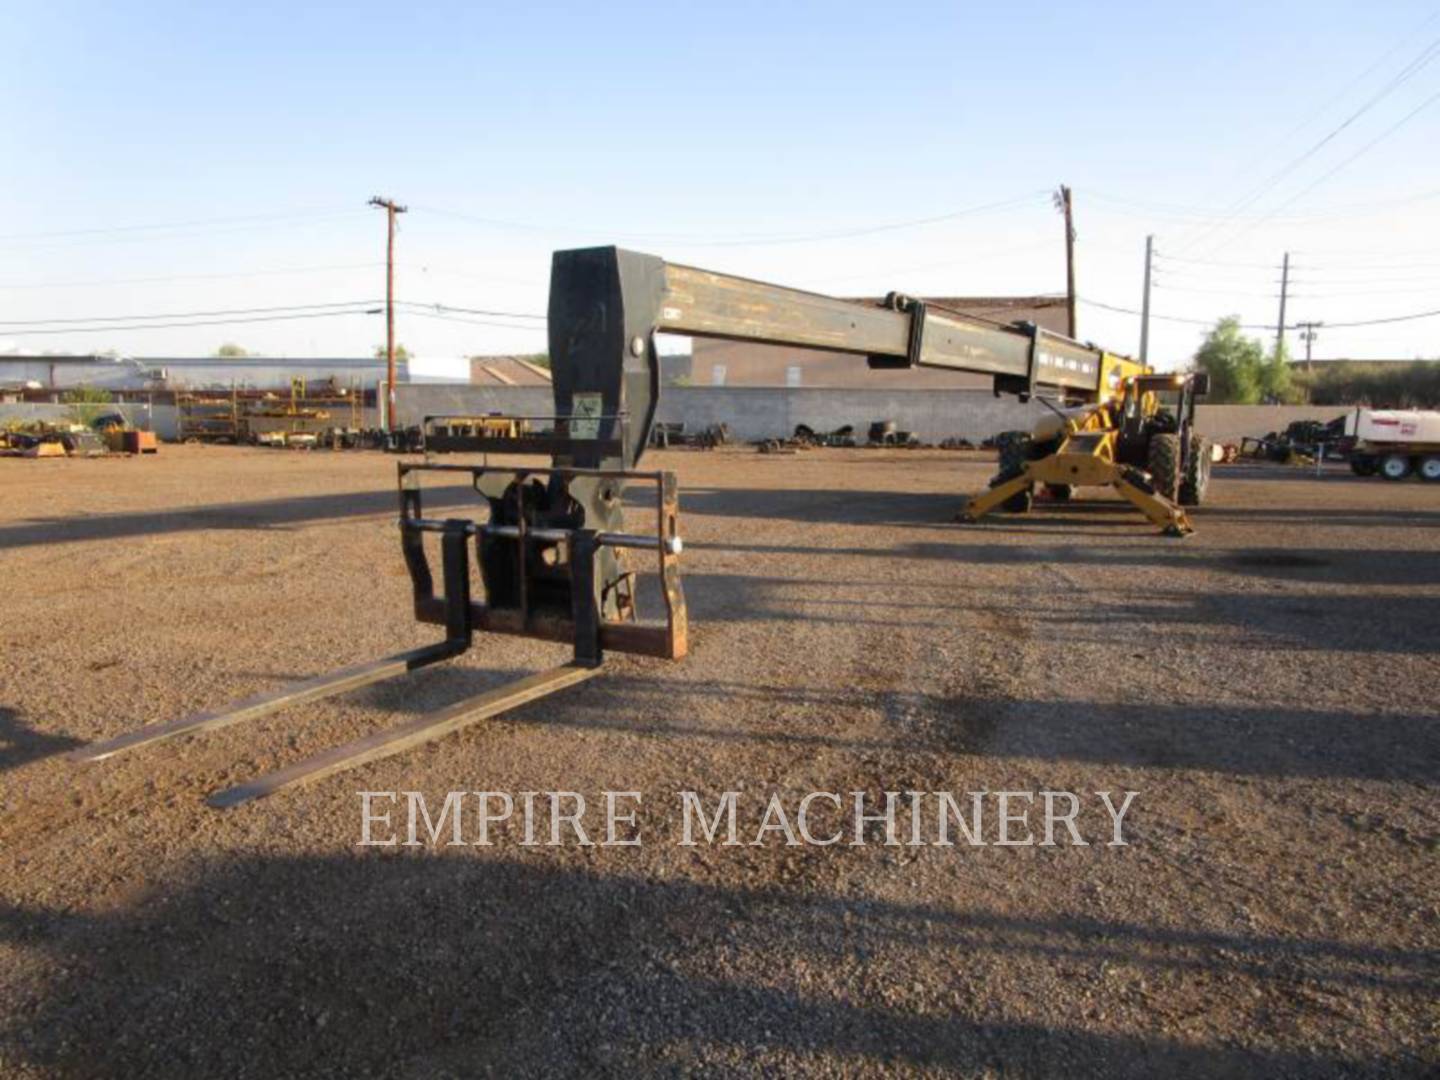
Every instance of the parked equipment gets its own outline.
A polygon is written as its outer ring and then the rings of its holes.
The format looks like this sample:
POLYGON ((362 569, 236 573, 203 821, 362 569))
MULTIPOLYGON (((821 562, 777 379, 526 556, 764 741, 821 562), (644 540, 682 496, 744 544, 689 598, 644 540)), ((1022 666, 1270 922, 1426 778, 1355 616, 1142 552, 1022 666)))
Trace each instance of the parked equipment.
POLYGON ((553 258, 548 323, 554 409, 548 431, 497 438, 482 432, 449 436, 454 451, 549 455, 550 464, 525 467, 403 462, 398 464, 400 546, 410 576, 417 621, 445 627, 445 638, 434 644, 333 672, 211 712, 150 726, 76 752, 83 760, 97 760, 163 740, 265 715, 291 704, 319 700, 458 655, 469 648, 476 630, 571 643, 574 658, 562 665, 329 751, 211 797, 212 806, 230 806, 399 752, 596 675, 607 650, 678 660, 687 651, 688 620, 679 572, 678 490, 673 473, 637 471, 651 435, 661 386, 657 333, 783 344, 863 355, 873 367, 923 366, 993 374, 998 390, 1098 403, 1107 372, 1104 353, 1027 324, 1010 328, 936 308, 897 294, 872 307, 663 262, 657 258, 609 247, 557 252, 553 258), (427 518, 422 510, 422 479, 437 473, 465 478, 478 495, 472 517, 427 518), (652 558, 664 617, 646 622, 640 616, 636 574, 625 561, 636 550, 652 558), (639 484, 649 491, 648 530, 626 531, 623 510, 627 489, 639 484), (442 591, 438 596, 424 541, 430 533, 439 540, 442 591), (471 597, 472 557, 477 562, 483 596, 471 597))
POLYGON ((1347 455, 1350 440, 1345 437, 1346 416, 1341 415, 1328 422, 1310 419, 1293 421, 1282 431, 1271 432, 1262 437, 1242 437, 1239 448, 1239 456, 1284 464, 1311 464, 1321 457, 1343 460, 1347 455))
POLYGON ((1440 482, 1440 412, 1424 411, 1373 410, 1361 408, 1345 416, 1345 435, 1350 442, 1350 464, 1357 476, 1378 476, 1398 482, 1413 474, 1428 482, 1440 482))
POLYGON ((1000 467, 988 490, 968 500, 962 518, 972 522, 998 508, 1021 514, 1030 510, 1036 484, 1043 485, 1052 499, 1069 501, 1076 486, 1111 486, 1168 535, 1183 537, 1194 530, 1183 507, 1200 505, 1209 485, 1212 460, 1209 442, 1194 429, 1195 400, 1209 391, 1207 374, 1151 374, 1138 363, 1106 353, 1100 356, 1101 383, 1108 389, 1097 403, 1068 415, 1058 410, 1038 423, 1032 432, 1009 432, 999 440, 1000 467))

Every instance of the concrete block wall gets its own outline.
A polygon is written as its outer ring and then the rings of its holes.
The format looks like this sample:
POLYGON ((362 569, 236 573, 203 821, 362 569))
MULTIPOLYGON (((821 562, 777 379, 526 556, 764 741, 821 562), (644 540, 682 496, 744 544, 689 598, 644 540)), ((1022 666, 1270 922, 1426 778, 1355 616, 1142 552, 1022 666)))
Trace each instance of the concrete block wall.
MULTIPOLYGON (((735 439, 745 441, 788 436, 802 423, 822 432, 850 424, 862 439, 872 421, 892 419, 900 430, 910 430, 926 441, 937 442, 950 436, 978 441, 999 431, 1029 427, 1045 408, 1037 403, 1022 406, 1014 398, 997 398, 987 390, 877 390, 747 387, 666 387, 662 392, 656 419, 666 423, 682 423, 692 432, 723 421, 735 439)), ((505 413, 512 415, 550 416, 555 408, 548 388, 477 386, 397 386, 397 417, 403 426, 419 424, 426 415, 505 413)))
POLYGON ((1352 409, 1342 406, 1197 405, 1196 422, 1201 433, 1218 442, 1239 442, 1243 436, 1261 437, 1271 432, 1282 431, 1291 423, 1298 420, 1316 420, 1328 422, 1352 409))
POLYGON ((1012 397, 997 398, 988 390, 948 389, 873 389, 727 387, 680 387, 663 391, 657 419, 685 423, 688 430, 699 430, 711 424, 726 422, 735 438, 743 441, 788 436, 801 423, 823 433, 848 424, 855 426, 857 438, 863 440, 872 422, 891 419, 899 430, 911 431, 926 443, 956 437, 978 442, 1001 431, 1029 428, 1045 408, 1037 402, 1022 405, 1012 397))
MULTIPOLYGON (((683 423, 693 432, 724 421, 735 439, 743 441, 789 436, 800 423, 825 432, 851 423, 862 440, 871 422, 888 419, 930 443, 956 436, 977 442, 1002 431, 1028 428, 1047 410, 1036 401, 1022 406, 1012 397, 995 398, 988 390, 908 390, 736 387, 674 387, 663 389, 657 419, 669 423, 683 423)), ((510 415, 550 416, 554 410, 551 391, 543 387, 524 387, 410 384, 397 386, 397 416, 403 426, 418 425, 426 415, 504 413, 510 415)), ((1243 435, 1258 436, 1283 428, 1296 419, 1330 420, 1346 411, 1343 407, 1200 405, 1196 414, 1201 432, 1218 441, 1238 441, 1243 435)), ((174 406, 135 404, 102 406, 125 414, 133 424, 170 440, 177 434, 174 406)), ((72 414, 69 406, 31 403, 0 403, 0 418, 68 420, 72 414)), ((378 423, 372 410, 366 409, 366 423, 378 423)))
POLYGON ((553 395, 549 387, 534 387, 457 384, 396 384, 396 416, 400 427, 419 426, 426 416, 453 415, 484 415, 497 412, 509 415, 550 416, 554 413, 553 395))

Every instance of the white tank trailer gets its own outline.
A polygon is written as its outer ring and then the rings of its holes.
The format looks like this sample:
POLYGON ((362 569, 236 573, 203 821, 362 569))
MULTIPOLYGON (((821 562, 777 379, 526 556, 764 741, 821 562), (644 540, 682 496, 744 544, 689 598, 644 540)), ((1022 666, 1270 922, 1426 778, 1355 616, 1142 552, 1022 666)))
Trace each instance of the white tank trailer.
POLYGON ((1440 482, 1440 411, 1380 410, 1358 408, 1346 416, 1345 435, 1352 443, 1350 458, 1352 470, 1360 476, 1379 475, 1388 480, 1399 481, 1413 474, 1428 482, 1440 482))

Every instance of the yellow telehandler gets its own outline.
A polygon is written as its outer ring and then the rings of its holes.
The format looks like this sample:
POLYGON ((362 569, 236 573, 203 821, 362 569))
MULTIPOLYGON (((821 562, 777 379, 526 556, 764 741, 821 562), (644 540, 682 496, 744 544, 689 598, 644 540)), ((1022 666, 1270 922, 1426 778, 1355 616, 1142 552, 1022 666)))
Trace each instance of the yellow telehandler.
POLYGON ((1195 400, 1208 392, 1208 374, 1157 374, 1133 361, 1106 353, 1101 360, 1102 384, 1109 392, 1097 403, 1067 413, 1059 409, 1039 421, 1031 432, 1007 432, 998 438, 999 469, 987 490, 968 499, 959 519, 973 522, 998 509, 1018 514, 1030 511, 1037 484, 1056 501, 1068 501, 1077 486, 1110 486, 1168 535, 1180 537, 1194 530, 1183 507, 1201 505, 1208 487, 1212 464, 1210 443, 1194 429, 1195 400))

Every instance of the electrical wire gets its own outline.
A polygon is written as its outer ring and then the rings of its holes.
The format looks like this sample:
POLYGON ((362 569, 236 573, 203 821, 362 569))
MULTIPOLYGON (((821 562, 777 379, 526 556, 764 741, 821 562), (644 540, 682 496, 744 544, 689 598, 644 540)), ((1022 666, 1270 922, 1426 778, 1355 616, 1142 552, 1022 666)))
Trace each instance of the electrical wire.
POLYGON ((34 320, 0 320, 0 327, 23 326, 37 326, 147 320, 159 320, 302 311, 370 306, 384 302, 376 300, 359 300, 347 302, 201 311, 161 313, 145 315, 114 315, 73 318, 58 318, 34 320))
MULTIPOLYGON (((1109 304, 1083 297, 1077 297, 1078 301, 1089 306, 1119 313, 1142 317, 1144 313, 1137 310, 1109 304)), ((1152 312, 1149 318, 1165 321, 1207 326, 1215 325, 1216 319, 1199 319, 1165 315, 1152 312)), ((1250 329, 1273 330, 1275 326, 1260 324, 1239 323, 1240 328, 1250 329)))
POLYGON ((59 238, 145 231, 180 229, 255 222, 286 221, 317 217, 330 217, 363 213, 357 210, 342 210, 338 207, 280 214, 250 215, 188 220, 176 222, 107 226, 83 229, 21 233, 0 234, 0 242, 20 240, 59 238))
MULTIPOLYGON (((1418 56, 1408 64, 1381 89, 1324 136, 1265 180, 1249 194, 1231 205, 1224 218, 1203 230, 1182 247, 1182 251, 1188 251, 1206 237, 1222 230, 1241 213, 1292 172, 1307 161, 1385 98, 1402 86, 1432 62, 1440 53, 1440 38, 1436 38, 1423 48, 1418 56)), ((1267 220, 1280 210, 1294 202, 1293 198, 1260 220, 1267 220)))
POLYGON ((1259 219, 1239 234, 1243 234, 1273 218, 1279 211, 1289 206, 1319 186, 1401 128, 1426 109, 1440 100, 1440 92, 1436 92, 1378 136, 1341 161, 1306 187, 1296 193, 1265 216, 1259 219))
POLYGON ((342 221, 347 222, 366 216, 361 210, 335 214, 276 219, 246 223, 190 228, 161 234, 122 231, 89 233, 51 238, 40 235, 35 238, 0 240, 0 247, 17 248, 69 248, 84 247, 102 243, 150 243, 159 240, 177 240, 181 238, 232 234, 281 227, 289 229, 303 228, 342 221))
MULTIPOLYGON (((713 239, 675 234, 647 234, 618 232, 608 234, 620 239, 665 242, 704 247, 760 246, 806 243, 848 238, 922 226, 1010 208, 1033 202, 1037 197, 1050 195, 1048 190, 931 216, 856 228, 807 234, 769 234, 713 239)), ((593 228, 582 229, 571 226, 549 226, 477 216, 435 207, 412 206, 412 209, 481 225, 546 233, 577 233, 594 234, 600 231, 593 228)))
MULTIPOLYGON (((1327 329, 1335 328, 1362 327, 1420 320, 1440 316, 1440 309, 1365 320, 1337 321, 1325 320, 1324 325, 1327 329)), ((1143 312, 1082 297, 1076 297, 1079 301, 1093 307, 1136 316, 1143 316, 1143 312)), ((1157 314, 1152 312, 1150 318, 1200 325, 1213 325, 1215 321, 1157 314)), ((1239 323, 1242 328, 1252 329, 1275 330, 1274 324, 1255 324, 1239 323)), ((1301 323, 1286 324, 1286 330, 1297 328, 1301 323)))
POLYGON ((420 317, 473 325, 492 327, 529 333, 544 333, 548 332, 546 327, 519 325, 445 314, 432 311, 415 310, 407 313, 420 317))
POLYGON ((357 309, 349 311, 314 312, 307 314, 278 315, 244 318, 172 323, 128 324, 109 326, 86 326, 45 329, 24 329, 17 331, 3 331, 7 337, 20 337, 74 333, 105 332, 168 329, 192 327, 217 326, 327 318, 374 313, 370 311, 357 309))
POLYGON ((1272 263, 1262 263, 1220 260, 1203 259, 1173 255, 1167 253, 1159 249, 1155 249, 1152 253, 1153 258, 1183 263, 1235 268, 1253 268, 1279 270, 1280 265, 1272 263))
POLYGON ((54 288, 71 288, 180 282, 195 280, 211 280, 266 276, 274 276, 347 270, 371 269, 385 266, 384 262, 367 262, 369 263, 333 264, 317 266, 270 269, 240 272, 101 279, 64 282, 0 283, 0 289, 26 290, 54 288))
POLYGON ((451 312, 475 315, 542 320, 546 320, 547 316, 543 314, 525 313, 468 308, 443 304, 438 302, 396 301, 397 306, 431 310, 439 312, 451 312))

